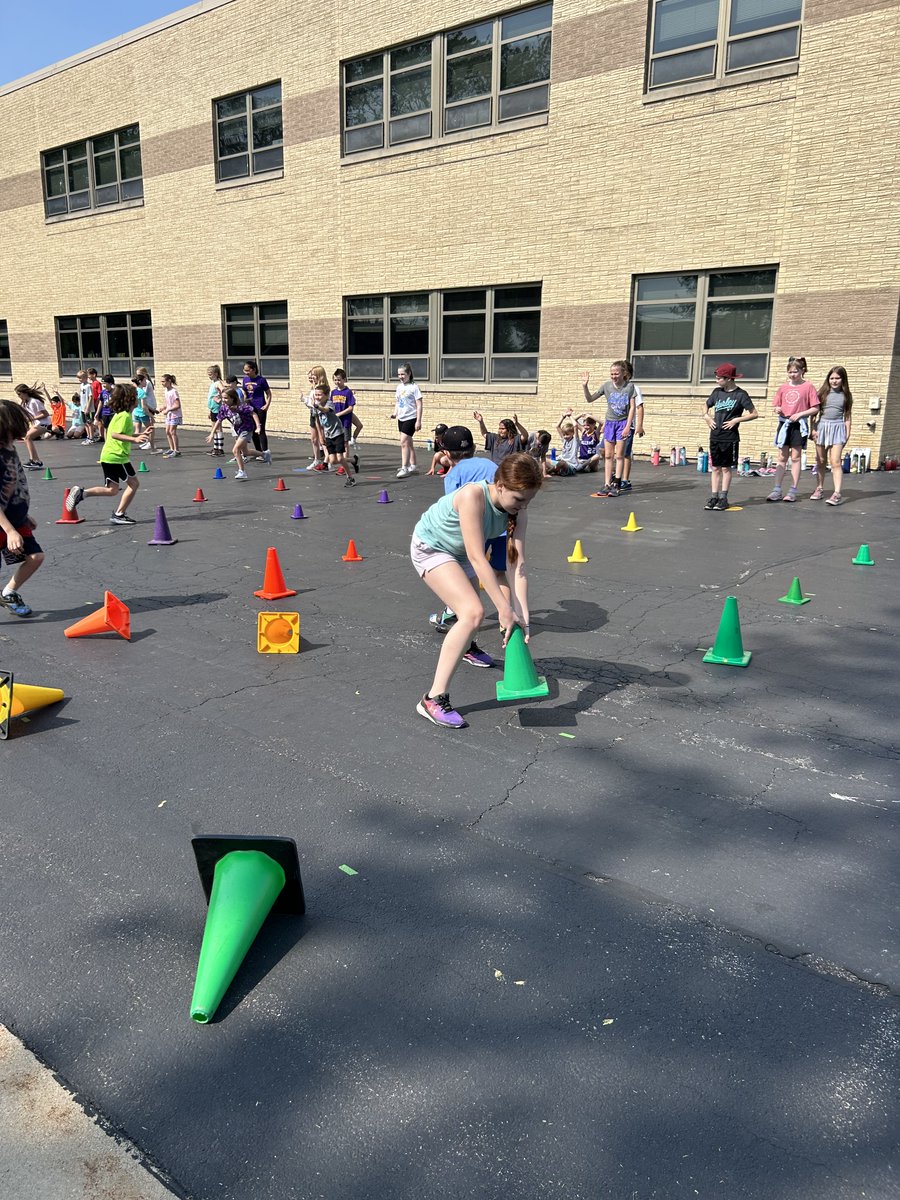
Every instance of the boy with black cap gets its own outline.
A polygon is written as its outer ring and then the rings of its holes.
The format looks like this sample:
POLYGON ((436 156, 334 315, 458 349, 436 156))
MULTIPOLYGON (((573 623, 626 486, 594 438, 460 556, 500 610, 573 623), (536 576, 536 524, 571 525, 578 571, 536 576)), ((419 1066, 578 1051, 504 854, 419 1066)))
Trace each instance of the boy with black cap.
POLYGON ((434 439, 434 453, 430 467, 426 475, 445 475, 453 465, 451 459, 444 446, 443 437, 449 428, 445 423, 440 423, 433 429, 434 439))
POLYGON ((716 387, 706 401, 703 416, 710 430, 709 448, 711 471, 711 494, 704 509, 723 511, 729 507, 728 494, 733 469, 738 465, 739 443, 739 425, 743 422, 757 419, 758 415, 747 392, 736 384, 737 370, 734 364, 726 361, 715 369, 716 387))

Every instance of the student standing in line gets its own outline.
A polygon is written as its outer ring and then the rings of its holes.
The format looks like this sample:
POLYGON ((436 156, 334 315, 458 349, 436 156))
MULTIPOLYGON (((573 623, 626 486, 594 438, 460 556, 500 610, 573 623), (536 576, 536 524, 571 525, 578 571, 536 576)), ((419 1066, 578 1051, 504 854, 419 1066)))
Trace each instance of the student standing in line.
POLYGON ((218 420, 221 403, 221 394, 225 385, 220 367, 213 363, 207 370, 207 375, 209 383, 207 402, 209 418, 214 427, 218 424, 218 431, 214 433, 213 448, 206 453, 217 457, 224 456, 224 442, 221 424, 218 420))
POLYGON ((340 368, 336 368, 332 374, 333 388, 331 392, 331 401, 344 426, 348 446, 355 446, 363 425, 356 412, 356 398, 348 385, 346 373, 340 368))
POLYGON ((117 525, 135 525, 135 521, 126 514, 139 486, 139 481, 130 460, 131 445, 140 443, 143 439, 134 433, 132 413, 137 403, 137 389, 131 384, 113 385, 109 401, 113 411, 100 459, 104 485, 85 489, 77 485, 70 488, 66 503, 67 510, 72 513, 85 497, 102 496, 113 498, 118 495, 121 482, 126 486, 123 495, 109 522, 117 525))
POLYGON ((88 380, 91 391, 91 441, 97 444, 103 440, 100 431, 99 413, 101 396, 103 386, 98 371, 91 367, 88 371, 88 380))
POLYGON ((630 473, 633 455, 633 444, 635 435, 640 438, 644 438, 644 400, 641 390, 637 384, 633 383, 634 368, 630 360, 622 360, 626 367, 626 378, 634 386, 635 409, 634 421, 630 429, 627 433, 623 447, 623 458, 620 491, 632 491, 632 485, 630 481, 630 473))
POLYGON ((852 430, 851 414, 853 400, 846 369, 839 365, 832 368, 818 393, 820 400, 820 412, 813 434, 815 441, 817 486, 809 499, 818 500, 823 499, 826 465, 830 466, 834 493, 824 502, 832 507, 842 503, 841 493, 843 473, 841 460, 844 446, 850 441, 852 430))
POLYGON ((88 372, 80 369, 76 376, 79 386, 79 399, 81 409, 84 444, 91 444, 94 434, 94 406, 93 391, 88 372))
POLYGON ((585 400, 590 403, 602 396, 606 399, 607 407, 603 430, 605 464, 604 468, 605 484, 602 494, 611 497, 619 497, 623 466, 623 453, 626 430, 634 423, 635 399, 635 386, 627 377, 629 364, 623 360, 616 360, 611 364, 610 377, 597 392, 591 393, 589 389, 589 372, 582 373, 582 383, 585 400))
POLYGON ((346 477, 344 487, 355 487, 356 481, 352 472, 359 470, 354 460, 352 468, 346 457, 346 435, 340 417, 335 411, 330 399, 329 389, 326 383, 315 388, 316 415, 319 422, 328 458, 327 469, 336 473, 344 473, 346 477))
POLYGON ((259 427, 253 431, 253 443, 257 453, 257 459, 267 464, 273 460, 268 447, 266 428, 267 417, 272 401, 272 393, 268 380, 259 373, 258 364, 253 360, 248 360, 244 365, 243 385, 248 401, 257 413, 259 427))
POLYGON ((308 411, 309 427, 309 433, 312 455, 306 470, 327 471, 326 452, 316 409, 316 389, 320 386, 328 386, 327 377, 324 367, 320 365, 315 365, 309 369, 307 376, 309 391, 305 396, 301 396, 302 402, 308 411))
POLYGON ((176 377, 170 374, 165 374, 160 378, 164 389, 166 407, 164 417, 167 441, 170 449, 163 453, 163 458, 173 458, 181 455, 178 437, 178 429, 182 422, 182 410, 180 396, 176 386, 177 382, 176 377))
POLYGON ((401 457, 401 465, 397 473, 398 479, 418 472, 414 442, 414 434, 421 429, 423 406, 423 395, 414 380, 412 366, 407 361, 398 370, 399 381, 395 395, 395 406, 390 418, 397 420, 400 437, 401 457))
POLYGON ((431 687, 420 699, 416 711, 434 724, 451 729, 466 728, 467 722, 450 704, 449 690, 454 673, 485 616, 476 580, 480 579, 490 600, 496 607, 506 646, 515 624, 522 627, 527 642, 529 635, 529 614, 524 552, 528 505, 544 482, 540 466, 530 455, 519 453, 508 456, 497 470, 494 480, 470 483, 442 497, 423 514, 413 531, 410 552, 415 571, 457 618, 443 642, 431 687), (485 543, 507 530, 507 559, 512 568, 509 596, 505 595, 485 555, 485 543))
POLYGON ((29 617, 33 611, 22 598, 19 590, 40 567, 44 558, 43 551, 34 536, 35 523, 29 515, 29 491, 27 477, 13 443, 17 440, 24 440, 29 428, 29 419, 21 407, 4 400, 0 402, 0 551, 6 565, 14 567, 13 573, 0 593, 0 603, 11 613, 20 617, 29 617))
POLYGON ((733 363, 723 363, 715 369, 716 387, 705 402, 703 416, 710 430, 709 445, 711 472, 711 494, 704 507, 708 510, 724 511, 729 507, 728 492, 734 468, 738 465, 739 447, 739 427, 741 423, 757 419, 758 414, 747 392, 736 384, 737 370, 733 363))
POLYGON ((101 380, 102 385, 97 407, 96 422, 99 435, 98 440, 105 440, 106 431, 113 415, 113 411, 110 401, 111 390, 115 383, 114 375, 104 374, 101 380))
POLYGON ((802 451, 806 448, 809 431, 809 419, 819 413, 820 401, 816 388, 804 378, 808 368, 805 356, 790 356, 787 366, 788 381, 778 387, 773 400, 773 407, 778 417, 778 428, 774 442, 779 449, 779 457, 772 491, 765 499, 770 502, 781 501, 796 502, 802 467, 802 451), (790 461, 792 483, 788 493, 782 496, 782 483, 790 461))

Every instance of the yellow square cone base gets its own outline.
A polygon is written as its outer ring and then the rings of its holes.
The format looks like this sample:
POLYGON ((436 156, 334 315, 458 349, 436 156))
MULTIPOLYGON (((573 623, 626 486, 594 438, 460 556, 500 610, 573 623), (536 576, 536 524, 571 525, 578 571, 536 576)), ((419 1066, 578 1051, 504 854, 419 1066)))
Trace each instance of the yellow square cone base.
POLYGON ((300 634, 300 614, 295 612, 259 612, 258 617, 257 640, 258 652, 264 654, 287 654, 299 652, 300 634))

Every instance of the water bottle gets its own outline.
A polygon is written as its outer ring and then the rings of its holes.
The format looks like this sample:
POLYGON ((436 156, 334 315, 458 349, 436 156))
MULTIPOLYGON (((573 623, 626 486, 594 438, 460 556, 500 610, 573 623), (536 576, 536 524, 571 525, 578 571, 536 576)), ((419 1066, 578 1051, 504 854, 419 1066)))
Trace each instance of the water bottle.
POLYGON ((703 464, 703 456, 704 452, 702 446, 699 446, 697 454, 697 466, 696 468, 698 472, 704 472, 705 468, 703 464))
POLYGON ((842 472, 846 474, 850 473, 851 467, 851 456, 848 451, 844 456, 842 463, 842 472))
POLYGON ((679 452, 678 465, 683 466, 687 465, 686 447, 681 445, 679 452))
POLYGON ((678 460, 678 452, 677 447, 673 446, 672 445, 670 453, 670 466, 677 466, 678 460))
POLYGON ((741 459, 741 475, 750 475, 750 468, 751 460, 749 456, 746 456, 741 459))
POLYGON ((429 453, 433 451, 433 439, 426 439, 426 449, 429 453))
POLYGON ((660 447, 654 447, 652 451, 651 458, 651 465, 655 467, 659 466, 660 460, 660 447))
POLYGON ((555 447, 551 448, 550 455, 552 463, 555 463, 557 459, 557 452, 555 447))

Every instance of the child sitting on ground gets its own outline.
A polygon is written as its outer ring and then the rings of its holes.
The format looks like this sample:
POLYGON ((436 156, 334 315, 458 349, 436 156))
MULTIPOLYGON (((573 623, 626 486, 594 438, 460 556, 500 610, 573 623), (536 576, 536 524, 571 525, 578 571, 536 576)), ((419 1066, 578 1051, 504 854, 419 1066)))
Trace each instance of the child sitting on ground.
POLYGON ((425 474, 443 476, 453 467, 453 461, 450 455, 445 449, 443 443, 443 438, 448 429, 446 424, 440 423, 433 429, 434 439, 434 452, 430 468, 425 474))
POLYGON ((585 468, 580 463, 578 455, 579 439, 579 430, 576 422, 573 417, 573 411, 570 407, 563 414, 557 425, 557 429, 562 439, 562 447, 557 457, 556 464, 550 466, 548 473, 560 477, 572 476, 585 468))

